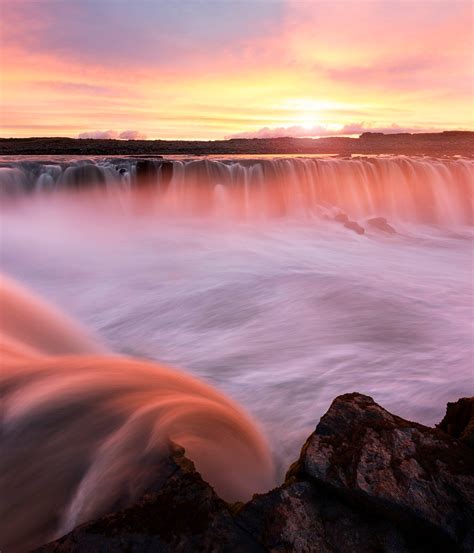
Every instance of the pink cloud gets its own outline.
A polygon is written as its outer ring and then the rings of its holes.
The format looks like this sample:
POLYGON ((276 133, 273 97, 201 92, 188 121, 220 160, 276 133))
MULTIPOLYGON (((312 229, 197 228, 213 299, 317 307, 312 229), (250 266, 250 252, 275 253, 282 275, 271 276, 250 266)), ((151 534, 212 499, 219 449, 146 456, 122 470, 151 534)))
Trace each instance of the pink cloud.
POLYGON ((147 136, 139 131, 135 130, 128 130, 121 132, 119 136, 120 139, 129 140, 144 140, 148 137, 147 136))
POLYGON ((117 139, 119 135, 116 131, 109 130, 107 131, 89 131, 81 133, 78 136, 79 139, 117 139))
POLYGON ((327 137, 336 136, 359 135, 365 132, 376 132, 388 134, 405 133, 436 132, 436 129, 431 128, 409 127, 404 127, 394 124, 387 126, 372 126, 361 123, 348 124, 337 130, 331 129, 321 125, 316 125, 310 128, 301 126, 281 127, 271 128, 267 126, 256 131, 242 132, 226 136, 226 139, 272 138, 287 137, 297 138, 312 137, 327 137))
POLYGON ((81 133, 78 136, 79 139, 111 139, 134 140, 142 140, 146 139, 146 135, 136 130, 127 130, 120 132, 112 130, 108 130, 104 131, 89 131, 81 133))

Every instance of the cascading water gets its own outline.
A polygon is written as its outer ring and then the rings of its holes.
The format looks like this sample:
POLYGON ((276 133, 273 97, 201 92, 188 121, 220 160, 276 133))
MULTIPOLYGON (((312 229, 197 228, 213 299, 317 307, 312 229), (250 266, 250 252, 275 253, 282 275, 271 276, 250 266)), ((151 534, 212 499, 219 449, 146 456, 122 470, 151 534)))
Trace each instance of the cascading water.
POLYGON ((4 195, 17 196, 29 192, 43 192, 47 190, 65 190, 102 187, 112 194, 123 193, 138 185, 156 190, 155 206, 167 212, 171 209, 190 214, 217 214, 247 218, 290 215, 314 214, 329 206, 340 208, 354 218, 381 216, 419 223, 458 225, 473 223, 473 161, 466 159, 436 159, 397 157, 349 158, 302 158, 215 160, 149 160, 119 159, 63 161, 59 162, 5 161, 0 166, 0 190, 4 195))
POLYGON ((173 159, 3 159, 0 169, 0 189, 2 194, 1 269, 55 303, 94 332, 102 344, 9 281, 2 302, 9 310, 2 323, 6 407, 3 429, 8 455, 1 457, 10 488, 0 480, 4 497, 9 497, 2 523, 18 551, 131 499, 151 480, 149 469, 161 455, 164 434, 183 445, 208 480, 231 498, 272 486, 272 468, 263 442, 248 417, 232 402, 207 385, 154 363, 178 367, 218 388, 242 404, 265 430, 280 478, 335 395, 356 390, 373 396, 380 403, 405 417, 430 425, 441 419, 445 403, 471 393, 473 345, 472 230, 473 160, 384 157, 377 158, 173 159), (366 231, 362 236, 343 224, 353 218, 366 231), (29 538, 21 537, 28 519, 29 538), (386 218, 382 226, 368 220, 386 218))
POLYGON ((0 281, 0 302, 2 309, 0 331, 2 418, 0 472, 0 533, 5 551, 27 551, 67 532, 82 522, 129 505, 160 479, 160 461, 167 456, 169 439, 184 446, 203 476, 225 497, 232 500, 247 499, 257 491, 266 491, 274 482, 272 463, 266 445, 251 421, 239 407, 210 387, 186 375, 159 365, 109 355, 74 323, 3 276, 0 281))

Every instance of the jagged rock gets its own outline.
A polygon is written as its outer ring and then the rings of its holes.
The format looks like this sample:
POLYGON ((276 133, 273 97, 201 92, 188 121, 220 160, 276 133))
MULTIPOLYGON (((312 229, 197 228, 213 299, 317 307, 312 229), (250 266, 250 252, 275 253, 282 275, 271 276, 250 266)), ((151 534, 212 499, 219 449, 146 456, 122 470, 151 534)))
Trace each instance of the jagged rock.
POLYGON ((184 457, 184 449, 176 448, 170 455, 168 462, 173 468, 168 477, 159 489, 145 494, 142 499, 130 508, 111 514, 80 526, 67 535, 49 544, 40 547, 37 552, 48 553, 52 552, 59 553, 73 552, 82 553, 121 553, 125 551, 132 553, 169 553, 207 551, 221 551, 225 553, 251 553, 265 551, 244 530, 238 527, 233 518, 230 506, 218 497, 210 486, 205 482, 195 470, 193 463, 184 457))
POLYGON ((447 409, 445 417, 437 427, 455 438, 459 439, 470 447, 474 447, 474 397, 462 398, 455 402, 447 404, 447 409))
POLYGON ((344 222, 344 227, 345 227, 355 232, 360 235, 364 234, 365 233, 365 229, 356 222, 354 221, 349 221, 345 223, 344 222))
POLYGON ((420 543, 419 538, 399 530, 396 524, 380 515, 369 511, 363 507, 349 503, 307 479, 289 478, 282 486, 266 494, 254 497, 237 515, 238 524, 247 529, 259 544, 263 545, 265 551, 273 552, 324 553, 383 553, 426 553, 436 551, 427 544, 420 543))
POLYGON ((367 220, 367 224, 377 229, 390 234, 395 234, 396 232, 395 228, 393 227, 388 223, 386 218, 382 217, 376 217, 367 220))
POLYGON ((297 472, 379 513, 409 529, 415 528, 450 548, 470 551, 474 546, 474 452, 460 442, 452 439, 443 432, 407 421, 391 414, 377 404, 369 397, 358 394, 347 394, 336 399, 304 446, 298 465, 297 472))
POLYGON ((80 526, 66 536, 37 550, 43 553, 130 552, 213 552, 382 553, 421 553, 471 551, 474 545, 474 458, 474 451, 442 430, 429 428, 404 420, 389 413, 368 397, 358 394, 347 394, 336 399, 304 446, 299 459, 290 469, 283 485, 267 493, 256 496, 245 505, 227 505, 202 479, 180 449, 171 451, 169 462, 172 469, 167 478, 132 507, 80 526))

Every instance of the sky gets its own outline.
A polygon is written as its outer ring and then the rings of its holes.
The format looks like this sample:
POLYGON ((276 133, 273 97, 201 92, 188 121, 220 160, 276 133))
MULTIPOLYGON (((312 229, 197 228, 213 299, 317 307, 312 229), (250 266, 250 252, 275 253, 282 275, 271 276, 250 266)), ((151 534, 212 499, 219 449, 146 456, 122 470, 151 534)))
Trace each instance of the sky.
POLYGON ((389 132, 415 132, 474 128, 472 105, 474 76, 473 51, 473 2, 450 0, 333 0, 329 1, 309 0, 0 0, 0 100, 0 137, 51 136, 169 139, 220 139, 227 137, 309 136, 356 135, 365 130, 389 132))

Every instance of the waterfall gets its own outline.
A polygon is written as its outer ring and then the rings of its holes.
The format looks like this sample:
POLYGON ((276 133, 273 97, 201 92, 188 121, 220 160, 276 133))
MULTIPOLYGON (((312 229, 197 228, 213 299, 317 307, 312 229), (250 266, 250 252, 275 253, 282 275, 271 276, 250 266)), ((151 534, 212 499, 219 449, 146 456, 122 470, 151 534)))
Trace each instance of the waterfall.
POLYGON ((0 530, 4 551, 28 551, 73 529, 76 525, 118 509, 127 507, 167 476, 165 471, 168 439, 183 447, 202 474, 226 499, 247 500, 253 493, 266 491, 274 483, 273 466, 266 443, 252 421, 238 405, 213 388, 186 374, 158 364, 109 354, 74 322, 8 278, 0 274, 0 300, 3 316, 0 322, 0 333, 2 417, 0 476, 2 499, 0 507, 0 530))
POLYGON ((403 221, 450 226, 457 225, 471 225, 473 221, 473 200, 474 164, 472 160, 460 158, 413 158, 399 156, 395 157, 331 158, 215 159, 177 159, 173 160, 113 158, 92 160, 28 161, 17 160, 0 164, 0 190, 3 197, 14 198, 29 193, 43 193, 47 191, 102 189, 110 194, 127 195, 132 189, 148 193, 147 203, 166 212, 177 210, 194 215, 209 215, 214 214, 246 218, 284 216, 301 217, 323 215, 340 209, 353 219, 380 216, 403 221))

